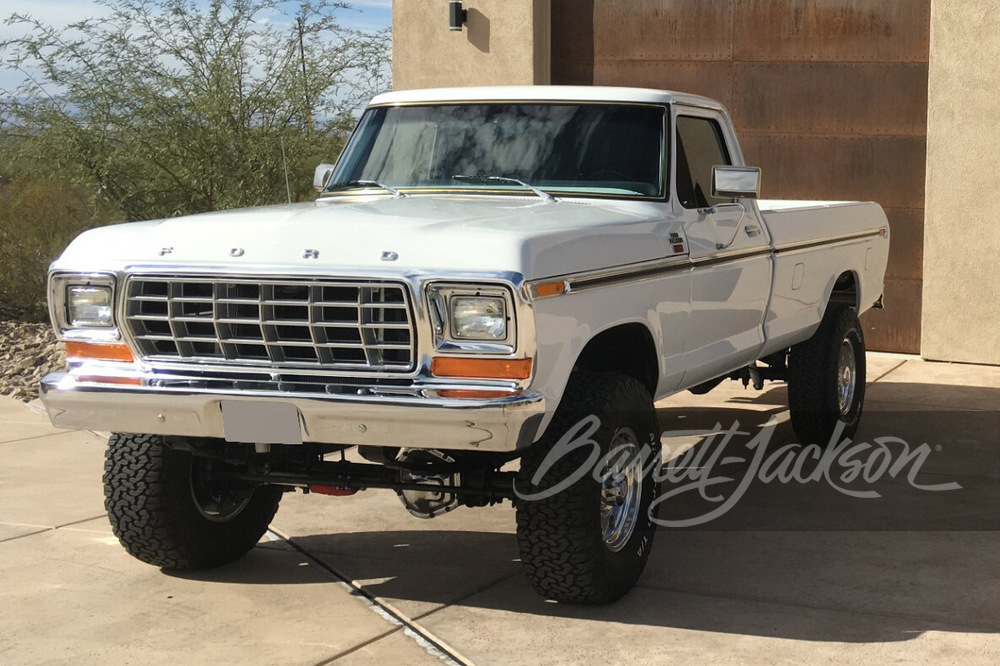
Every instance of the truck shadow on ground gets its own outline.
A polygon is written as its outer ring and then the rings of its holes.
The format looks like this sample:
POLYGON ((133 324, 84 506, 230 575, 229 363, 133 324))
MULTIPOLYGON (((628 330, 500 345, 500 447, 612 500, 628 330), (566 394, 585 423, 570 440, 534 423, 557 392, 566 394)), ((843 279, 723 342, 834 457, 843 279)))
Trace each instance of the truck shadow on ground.
MULTIPOLYGON (((516 538, 508 533, 429 529, 360 531, 295 537, 294 546, 363 588, 366 593, 400 604, 409 601, 554 617, 812 641, 878 642, 911 640, 927 630, 1000 633, 1000 464, 1000 420, 995 412, 921 408, 911 411, 890 410, 873 404, 855 442, 891 435, 915 447, 926 442, 932 450, 916 476, 917 486, 957 483, 961 489, 934 492, 914 486, 907 471, 865 486, 878 491, 880 498, 855 498, 826 483, 761 482, 751 461, 730 461, 724 474, 733 480, 712 487, 724 496, 748 476, 752 479, 732 509, 714 521, 682 529, 661 526, 646 570, 635 590, 617 603, 603 607, 578 607, 548 603, 532 591, 520 573, 516 538)), ((675 417, 683 416, 686 430, 707 429, 739 421, 742 430, 754 434, 784 410, 758 409, 777 401, 771 390, 759 395, 753 411, 730 399, 724 407, 659 411, 665 429, 676 428, 675 417)), ((292 584, 300 578, 261 564, 268 555, 259 547, 240 563, 197 576, 201 579, 257 584, 292 584)), ((900 385, 894 394, 933 393, 947 404, 999 404, 1000 390, 964 388, 957 394, 941 386, 900 385)), ((660 513, 660 519, 686 519, 718 504, 705 502, 696 491, 678 494, 660 513)), ((777 425, 765 449, 769 455, 796 441, 787 420, 777 425)), ((861 486, 838 480, 841 489, 858 490, 861 486)), ((709 452, 715 440, 706 439, 699 444, 709 452)), ((465 513, 465 526, 475 520, 475 513, 465 513)), ((677 489, 679 481, 669 481, 664 488, 677 489)))

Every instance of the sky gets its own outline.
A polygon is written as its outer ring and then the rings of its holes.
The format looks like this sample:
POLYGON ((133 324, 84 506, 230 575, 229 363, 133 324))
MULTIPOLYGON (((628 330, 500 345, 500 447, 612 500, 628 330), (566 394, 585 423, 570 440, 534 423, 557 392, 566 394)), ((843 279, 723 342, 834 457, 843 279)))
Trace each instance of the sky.
MULTIPOLYGON (((27 14, 47 24, 62 27, 89 18, 95 18, 107 14, 103 7, 87 0, 8 0, 0 0, 0 42, 20 36, 23 29, 18 26, 10 26, 5 24, 6 19, 13 13, 27 14)), ((340 11, 337 15, 341 24, 346 27, 367 31, 373 31, 390 27, 392 0, 346 0, 352 9, 340 11)), ((0 91, 12 91, 22 82, 22 78, 18 73, 5 68, 0 68, 0 91)), ((289 7, 297 6, 298 2, 288 2, 289 7)))

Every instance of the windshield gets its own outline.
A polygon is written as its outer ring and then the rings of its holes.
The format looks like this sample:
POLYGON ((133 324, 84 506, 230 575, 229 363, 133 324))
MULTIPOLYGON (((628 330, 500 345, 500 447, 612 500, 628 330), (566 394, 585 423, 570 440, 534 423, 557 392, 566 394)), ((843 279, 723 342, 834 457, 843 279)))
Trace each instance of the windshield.
POLYGON ((327 187, 343 193, 360 186, 355 181, 368 181, 403 190, 485 190, 524 193, 524 187, 514 182, 476 180, 469 176, 490 176, 520 180, 546 192, 583 196, 664 197, 664 107, 651 105, 525 103, 465 103, 372 108, 365 112, 327 187))

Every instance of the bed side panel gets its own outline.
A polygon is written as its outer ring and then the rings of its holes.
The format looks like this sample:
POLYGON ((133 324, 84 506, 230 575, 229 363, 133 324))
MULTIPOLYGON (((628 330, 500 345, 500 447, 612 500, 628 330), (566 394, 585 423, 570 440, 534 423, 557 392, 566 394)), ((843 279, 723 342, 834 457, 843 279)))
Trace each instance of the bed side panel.
POLYGON ((856 283, 858 312, 868 310, 882 293, 889 246, 888 222, 880 206, 872 203, 850 203, 818 204, 811 202, 766 202, 761 202, 761 211, 775 245, 774 291, 765 321, 766 344, 762 355, 773 353, 810 337, 819 325, 838 276, 851 272, 856 283), (885 236, 878 233, 885 228, 885 236))

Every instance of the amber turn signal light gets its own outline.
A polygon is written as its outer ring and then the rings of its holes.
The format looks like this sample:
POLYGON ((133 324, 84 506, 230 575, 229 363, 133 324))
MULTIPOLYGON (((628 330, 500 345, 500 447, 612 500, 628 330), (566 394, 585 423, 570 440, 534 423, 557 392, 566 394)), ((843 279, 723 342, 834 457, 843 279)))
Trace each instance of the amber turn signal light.
POLYGON ((137 377, 123 377, 103 375, 93 376, 88 375, 77 377, 76 381, 83 383, 94 383, 122 385, 142 386, 142 380, 137 377))
POLYGON ((532 293, 534 298, 538 299, 561 295, 567 292, 567 283, 563 280, 535 284, 532 288, 532 293))
POLYGON ((114 361, 130 363, 134 362, 134 357, 129 347, 122 344, 101 344, 73 341, 66 341, 67 358, 72 359, 80 359, 114 361))
POLYGON ((437 391, 438 396, 443 398, 464 399, 491 399, 512 397, 520 394, 520 391, 502 391, 480 390, 452 389, 441 389, 437 391))
POLYGON ((440 377, 453 377, 499 379, 526 379, 530 377, 532 366, 532 359, 495 359, 444 357, 435 357, 432 362, 431 371, 433 375, 440 377))

